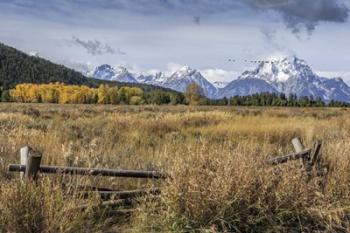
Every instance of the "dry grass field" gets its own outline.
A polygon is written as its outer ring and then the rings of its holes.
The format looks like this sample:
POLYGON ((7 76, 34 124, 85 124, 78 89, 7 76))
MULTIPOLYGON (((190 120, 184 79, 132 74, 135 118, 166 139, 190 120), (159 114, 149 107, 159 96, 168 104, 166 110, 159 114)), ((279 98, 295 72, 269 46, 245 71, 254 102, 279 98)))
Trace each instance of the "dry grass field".
POLYGON ((0 104, 0 232, 318 232, 350 232, 350 109, 332 108, 260 108, 170 106, 119 106, 85 105, 9 104, 0 104), (88 167, 159 170, 168 172, 171 178, 163 182, 114 178, 90 178, 44 175, 40 177, 38 184, 20 184, 18 175, 6 172, 7 164, 19 162, 19 149, 27 144, 43 153, 43 165, 70 165, 88 167), (135 211, 129 217, 119 217, 109 213, 103 208, 89 208, 83 211, 74 210, 76 206, 84 202, 92 205, 100 201, 95 195, 83 200, 73 187, 84 184, 112 187, 119 189, 129 189, 160 186, 162 193, 160 200, 141 200, 135 211), (274 168, 263 163, 268 158, 293 152, 290 140, 299 136, 307 147, 312 147, 314 140, 322 140, 323 163, 328 169, 327 176, 307 179, 297 160, 274 168), (61 189, 61 182, 68 184, 68 189, 61 189))

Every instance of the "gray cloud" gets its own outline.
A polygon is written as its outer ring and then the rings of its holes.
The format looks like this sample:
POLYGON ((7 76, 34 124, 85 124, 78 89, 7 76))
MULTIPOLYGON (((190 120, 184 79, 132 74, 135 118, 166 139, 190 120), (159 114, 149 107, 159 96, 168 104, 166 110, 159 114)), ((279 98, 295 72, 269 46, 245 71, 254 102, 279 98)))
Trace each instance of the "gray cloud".
POLYGON ((193 20, 196 25, 200 25, 201 23, 201 17, 199 16, 195 16, 194 15, 193 20))
POLYGON ((118 47, 117 52, 121 55, 126 55, 127 53, 119 48, 118 47))
POLYGON ((347 21, 349 13, 349 9, 347 7, 344 3, 337 0, 240 0, 243 2, 256 9, 261 10, 272 10, 277 12, 281 14, 286 25, 293 33, 298 34, 303 26, 307 31, 308 33, 312 33, 320 22, 324 22, 343 23, 347 21))
MULTIPOLYGON (((88 15, 93 11, 97 11, 96 16, 101 15, 99 10, 112 10, 120 12, 131 12, 137 14, 142 14, 147 16, 158 15, 167 15, 171 11, 174 15, 185 14, 196 15, 193 19, 196 24, 200 24, 201 18, 197 15, 221 14, 226 12, 229 18, 234 17, 236 12, 241 12, 248 9, 254 9, 263 12, 268 12, 272 11, 280 14, 287 28, 297 35, 302 29, 312 33, 320 22, 326 22, 343 23, 348 19, 349 11, 349 4, 345 5, 345 0, 151 0, 101 0, 97 1, 93 0, 18 0, 4 0, 5 4, 0 1, 0 7, 4 4, 7 6, 11 6, 19 12, 44 17, 51 20, 54 19, 70 23, 83 19, 87 21, 92 18, 94 19, 92 22, 96 22, 95 18, 91 17, 83 18, 88 15), (84 9, 84 12, 89 12, 82 15, 74 9, 84 9)), ((255 17, 251 13, 247 12, 247 18, 255 17)), ((97 44, 96 41, 91 41, 93 46, 97 44)))
POLYGON ((103 43, 97 40, 89 40, 85 41, 73 36, 72 38, 72 42, 76 45, 84 48, 87 52, 88 53, 95 56, 95 55, 112 54, 120 53, 121 52, 120 49, 116 50, 114 48, 107 44, 103 44, 103 43))

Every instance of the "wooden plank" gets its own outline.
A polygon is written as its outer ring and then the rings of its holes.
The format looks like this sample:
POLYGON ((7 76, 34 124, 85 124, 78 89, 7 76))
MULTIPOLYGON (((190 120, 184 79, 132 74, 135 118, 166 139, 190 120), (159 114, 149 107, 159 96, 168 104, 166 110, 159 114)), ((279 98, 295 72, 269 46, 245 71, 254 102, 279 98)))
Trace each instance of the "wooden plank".
POLYGON ((113 197, 116 198, 120 199, 131 198, 135 198, 148 195, 159 195, 160 193, 160 189, 158 188, 152 188, 154 189, 144 190, 138 190, 118 191, 98 191, 82 192, 85 197, 89 196, 92 194, 98 194, 103 199, 109 199, 113 197))
POLYGON ((118 200, 114 200, 106 201, 96 204, 93 205, 89 204, 83 204, 70 209, 70 211, 83 211, 89 208, 107 208, 105 207, 114 208, 126 206, 129 206, 135 203, 132 199, 120 199, 118 200))
MULTIPOLYGON (((95 205, 88 204, 84 204, 74 208, 74 210, 84 210, 88 208, 115 208, 127 206, 131 206, 138 203, 137 200, 130 198, 125 198, 127 199, 122 199, 114 200, 104 201, 95 205)), ((159 197, 155 196, 148 199, 151 201, 159 201, 160 199, 159 197)))
POLYGON ((307 150, 302 150, 302 151, 297 153, 293 153, 283 156, 270 159, 266 161, 268 164, 275 165, 285 163, 291 160, 296 160, 305 157, 309 156, 309 155, 311 151, 310 149, 305 149, 307 150))
MULTIPOLYGON (((39 172, 43 173, 60 174, 82 175, 101 176, 120 177, 141 178, 164 179, 168 176, 165 173, 156 171, 150 171, 128 170, 119 170, 107 169, 91 168, 71 167, 49 166, 40 166, 39 172)), ((26 166, 17 164, 10 164, 8 168, 9 172, 22 172, 26 170, 26 166)))
POLYGON ((110 188, 98 187, 94 186, 82 185, 77 186, 79 187, 75 187, 79 190, 84 191, 121 191, 119 190, 115 190, 110 188))

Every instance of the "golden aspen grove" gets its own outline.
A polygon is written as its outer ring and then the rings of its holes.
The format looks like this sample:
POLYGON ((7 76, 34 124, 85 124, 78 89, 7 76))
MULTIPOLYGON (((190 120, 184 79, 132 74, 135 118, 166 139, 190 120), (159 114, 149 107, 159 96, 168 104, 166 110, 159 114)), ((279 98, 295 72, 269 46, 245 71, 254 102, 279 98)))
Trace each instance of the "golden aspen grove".
POLYGON ((110 87, 106 85, 100 85, 99 88, 91 88, 87 86, 67 85, 60 83, 52 83, 48 84, 18 84, 15 88, 10 91, 10 96, 15 102, 32 103, 48 103, 71 104, 91 104, 95 103, 104 104, 129 104, 136 105, 144 103, 143 93, 142 89, 135 87, 110 87))

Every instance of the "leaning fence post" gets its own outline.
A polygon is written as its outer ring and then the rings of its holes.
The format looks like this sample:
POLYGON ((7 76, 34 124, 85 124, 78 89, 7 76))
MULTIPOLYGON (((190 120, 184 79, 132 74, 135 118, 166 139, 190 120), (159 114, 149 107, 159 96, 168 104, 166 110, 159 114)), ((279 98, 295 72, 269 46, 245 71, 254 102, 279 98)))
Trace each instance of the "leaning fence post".
MULTIPOLYGON (((292 142, 295 152, 299 153, 300 152, 304 150, 304 146, 303 145, 299 139, 300 138, 295 138, 291 140, 293 141, 292 142)), ((307 156, 302 158, 302 162, 305 169, 308 174, 310 174, 312 167, 311 169, 310 162, 310 155, 307 156)))
POLYGON ((21 154, 20 152, 21 160, 21 165, 26 167, 25 168, 25 172, 21 172, 21 181, 25 180, 29 181, 32 180, 36 180, 37 176, 37 174, 40 168, 41 160, 42 156, 40 152, 35 151, 31 148, 28 146, 24 146, 26 147, 21 148, 21 154))
POLYGON ((320 155, 320 151, 322 144, 322 142, 320 141, 316 141, 314 145, 314 148, 310 157, 312 167, 313 166, 314 166, 318 159, 319 159, 320 155))

